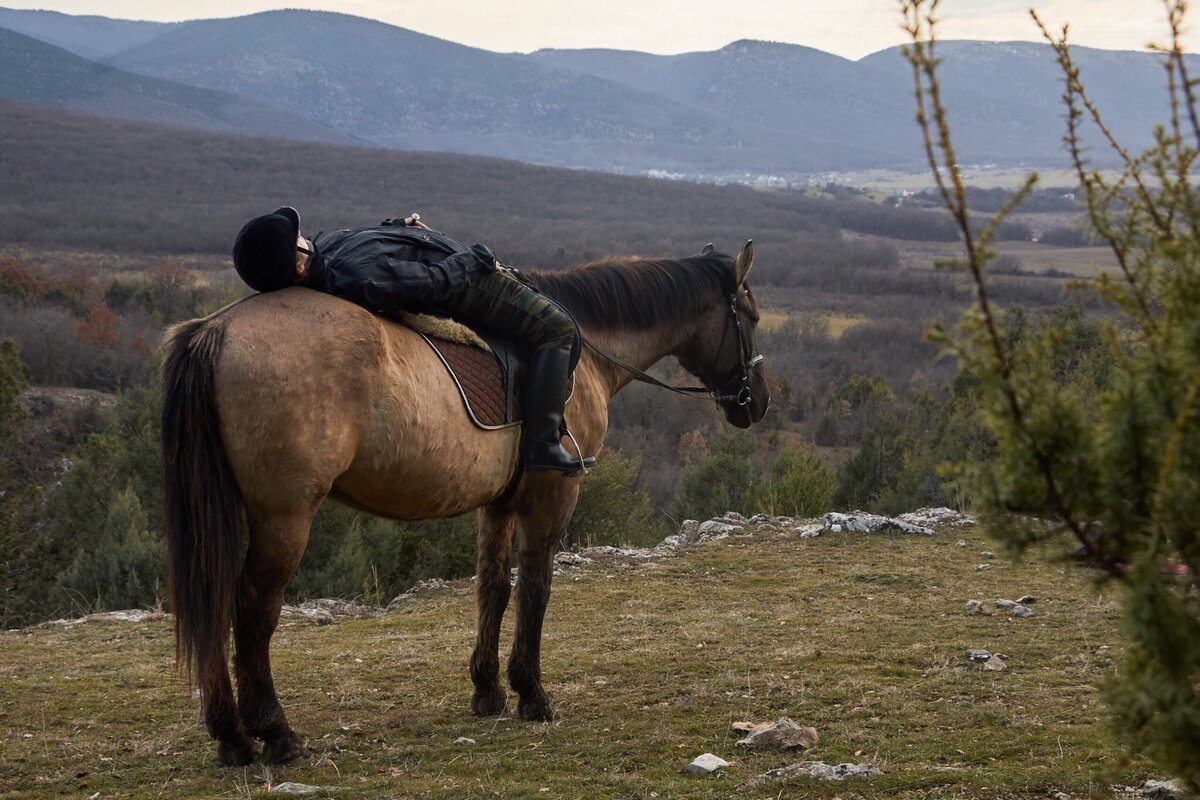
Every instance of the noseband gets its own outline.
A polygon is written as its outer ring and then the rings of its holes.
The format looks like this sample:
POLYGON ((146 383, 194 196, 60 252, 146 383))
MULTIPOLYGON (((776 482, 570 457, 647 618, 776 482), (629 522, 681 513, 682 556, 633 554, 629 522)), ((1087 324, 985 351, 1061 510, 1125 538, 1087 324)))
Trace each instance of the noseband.
MULTIPOLYGON (((765 360, 764 355, 753 353, 748 337, 737 313, 737 301, 749 295, 747 291, 730 293, 728 302, 729 319, 735 332, 739 361, 738 365, 724 378, 715 378, 715 370, 694 373, 706 384, 715 387, 675 387, 664 383, 633 366, 600 349, 588 339, 581 335, 582 341, 597 354, 630 373, 636 380, 694 398, 705 393, 719 405, 723 402, 732 402, 744 407, 753 401, 750 383, 750 371, 765 360)), ((714 358, 720 358, 731 326, 727 320, 714 358)))
MULTIPOLYGON (((723 379, 707 380, 713 373, 697 373, 699 377, 707 384, 715 386, 716 390, 710 393, 717 403, 728 400, 740 406, 748 405, 753 400, 750 385, 750 369, 766 360, 763 355, 753 353, 736 308, 737 301, 742 298, 748 296, 748 291, 734 293, 730 295, 728 308, 735 333, 738 350, 739 364, 723 379), (725 394, 720 393, 727 389, 731 390, 725 394)), ((724 348, 730 326, 726 323, 716 352, 718 357, 724 348)))

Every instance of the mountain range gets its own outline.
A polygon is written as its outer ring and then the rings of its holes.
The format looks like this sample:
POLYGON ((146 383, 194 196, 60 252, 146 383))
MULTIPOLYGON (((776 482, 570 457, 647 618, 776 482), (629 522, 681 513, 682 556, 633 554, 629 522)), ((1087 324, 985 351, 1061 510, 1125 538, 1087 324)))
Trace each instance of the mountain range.
MULTIPOLYGON (((543 164, 624 172, 657 171, 710 179, 745 180, 762 174, 792 177, 825 171, 873 168, 921 168, 923 161, 913 117, 911 74, 897 47, 854 61, 803 46, 743 40, 715 51, 666 56, 618 50, 541 50, 529 54, 495 53, 360 17, 318 11, 272 11, 240 17, 163 24, 0 8, 0 96, 103 115, 287 138, 358 143, 377 147, 490 155, 543 164)), ((1063 163, 1061 81, 1051 48, 1033 42, 939 42, 942 80, 961 160, 970 163, 1054 165, 1063 163)), ((1134 149, 1150 143, 1153 123, 1168 112, 1161 58, 1153 54, 1076 48, 1076 58, 1111 129, 1134 149)))

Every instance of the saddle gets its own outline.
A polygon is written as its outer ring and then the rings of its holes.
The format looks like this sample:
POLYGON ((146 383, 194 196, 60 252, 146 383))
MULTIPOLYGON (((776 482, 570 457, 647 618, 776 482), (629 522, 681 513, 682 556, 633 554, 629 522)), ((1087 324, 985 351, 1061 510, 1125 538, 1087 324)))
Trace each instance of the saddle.
POLYGON ((405 313, 397 320, 417 332, 431 347, 457 386, 468 416, 475 425, 486 430, 496 430, 519 424, 522 420, 520 390, 524 383, 529 347, 489 330, 477 329, 449 319, 427 315, 405 313))
MULTIPOLYGON (((434 351, 457 386, 468 416, 477 427, 487 430, 496 430, 520 424, 523 418, 521 398, 531 351, 529 346, 485 326, 468 325, 448 318, 433 315, 402 312, 393 319, 415 331, 434 351)), ((572 348, 567 393, 568 400, 574 389, 574 371, 581 353, 580 339, 578 335, 572 348)))

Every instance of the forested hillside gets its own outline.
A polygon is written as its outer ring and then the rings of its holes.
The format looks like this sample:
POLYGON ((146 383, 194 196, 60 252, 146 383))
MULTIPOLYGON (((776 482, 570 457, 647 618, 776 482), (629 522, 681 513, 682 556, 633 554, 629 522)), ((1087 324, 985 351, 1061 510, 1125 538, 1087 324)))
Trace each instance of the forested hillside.
MULTIPOLYGON (((548 169, 485 158, 395 152, 226 136, 91 118, 9 103, 0 115, 0 135, 12 145, 1 167, 7 192, 0 205, 0 340, 11 339, 0 370, 5 487, 0 504, 0 622, 24 622, 71 609, 152 604, 160 593, 157 363, 161 331, 168 323, 212 311, 246 292, 230 268, 227 249, 243 220, 288 202, 299 207, 308 232, 374 222, 413 211, 462 241, 486 241, 510 265, 559 269, 609 253, 683 256, 711 241, 728 252, 753 237, 758 255, 751 278, 765 313, 757 338, 767 361, 774 400, 763 424, 750 434, 726 428, 710 404, 635 386, 613 403, 608 456, 590 477, 566 543, 613 543, 659 536, 676 521, 732 509, 801 514, 828 510, 830 504, 884 509, 955 502, 934 468, 943 459, 988 445, 970 422, 976 392, 922 338, 929 319, 953 317, 968 299, 954 274, 932 269, 932 260, 954 249, 949 222, 920 197, 886 198, 830 187, 816 191, 757 190, 548 169)), ((468 518, 414 526, 386 522, 330 506, 318 519, 307 558, 292 588, 297 595, 337 594, 385 601, 420 577, 468 575, 473 568, 472 523, 468 518)), ((1083 254, 1029 241, 1048 226, 1035 215, 1000 232, 1011 253, 994 283, 996 296, 1040 313, 1063 301, 1066 271, 1028 268, 1083 254)), ((1063 375, 1094 367, 1100 329, 1074 309, 1057 311, 1079 334, 1064 345, 1063 375)), ((1032 199, 1057 226, 1072 216, 1069 193, 1049 189, 1032 199)), ((1016 314, 1006 323, 1013 337, 1025 336, 1030 318, 1016 314)), ((980 210, 1003 200, 993 191, 973 196, 980 210)), ((665 363, 659 373, 676 380, 678 367, 665 363)))

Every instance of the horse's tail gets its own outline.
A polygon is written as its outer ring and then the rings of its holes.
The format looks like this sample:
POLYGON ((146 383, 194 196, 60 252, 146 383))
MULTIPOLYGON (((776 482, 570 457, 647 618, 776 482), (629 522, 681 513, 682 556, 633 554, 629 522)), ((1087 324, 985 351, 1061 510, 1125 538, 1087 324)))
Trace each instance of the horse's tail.
POLYGON ((168 584, 175 629, 177 666, 185 669, 204 690, 225 674, 229 633, 234 609, 242 518, 242 500, 222 441, 215 392, 215 372, 227 325, 223 315, 181 323, 168 330, 163 375, 162 449, 168 584))

